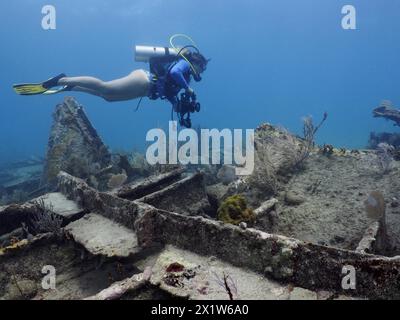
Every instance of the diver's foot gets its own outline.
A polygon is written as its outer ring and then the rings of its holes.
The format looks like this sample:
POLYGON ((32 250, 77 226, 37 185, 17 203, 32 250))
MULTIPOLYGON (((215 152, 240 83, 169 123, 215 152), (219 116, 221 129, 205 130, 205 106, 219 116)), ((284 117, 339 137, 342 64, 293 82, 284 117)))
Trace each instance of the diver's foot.
POLYGON ((43 83, 42 86, 46 89, 48 89, 59 86, 59 83, 58 85, 59 80, 67 76, 65 74, 61 74, 48 80, 43 83))

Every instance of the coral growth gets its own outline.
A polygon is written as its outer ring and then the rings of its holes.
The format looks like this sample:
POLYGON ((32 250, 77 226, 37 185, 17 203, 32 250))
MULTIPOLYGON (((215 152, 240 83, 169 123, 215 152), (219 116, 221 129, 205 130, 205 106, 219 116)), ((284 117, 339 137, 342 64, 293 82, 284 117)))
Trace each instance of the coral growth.
POLYGON ((365 203, 365 208, 368 218, 378 221, 385 216, 386 206, 384 197, 382 193, 378 191, 372 191, 365 203))
POLYGON ((215 272, 213 272, 215 280, 215 281, 227 294, 229 298, 229 300, 237 300, 238 298, 238 291, 236 281, 229 275, 227 275, 224 271, 222 277, 221 277, 215 272))
POLYGON ((153 168, 147 161, 144 155, 138 152, 133 152, 130 156, 130 164, 133 168, 137 170, 144 176, 148 176, 152 174, 154 170, 154 166, 153 168))
POLYGON ((317 132, 327 119, 328 115, 329 114, 325 113, 322 120, 317 126, 314 126, 313 120, 311 116, 303 118, 303 142, 300 147, 300 152, 298 152, 294 158, 293 169, 297 170, 303 168, 305 162, 309 157, 315 143, 315 136, 317 132))
POLYGON ((61 217, 55 214, 52 206, 45 203, 43 199, 41 199, 36 201, 37 213, 36 211, 31 222, 35 233, 39 234, 42 233, 53 233, 60 236, 63 220, 61 217))
POLYGON ((259 193, 264 198, 268 196, 275 196, 283 185, 287 183, 291 176, 304 168, 306 162, 314 148, 316 133, 327 119, 328 115, 325 113, 321 122, 316 126, 314 125, 311 117, 304 118, 303 131, 304 137, 300 138, 290 133, 284 128, 279 129, 269 124, 264 124, 257 129, 255 137, 255 165, 253 174, 246 179, 246 181, 251 190, 259 193))
POLYGON ((394 149, 392 152, 393 160, 398 161, 400 161, 400 149, 398 148, 394 149))
POLYGON ((254 170, 251 176, 248 177, 247 182, 254 189, 258 190, 264 194, 269 194, 274 195, 277 191, 278 187, 278 183, 275 169, 270 159, 270 150, 266 144, 260 144, 256 145, 257 149, 255 156, 255 163, 254 170))
MULTIPOLYGON (((333 155, 334 153, 334 147, 330 144, 324 144, 320 149, 320 153, 323 155, 328 157, 333 155)), ((341 150, 341 153, 344 154, 343 150, 341 150)))
POLYGON ((111 189, 116 189, 122 186, 127 181, 128 177, 125 172, 124 173, 111 176, 108 182, 108 187, 111 189))
POLYGON ((391 169, 391 166, 394 159, 392 153, 393 151, 394 153, 394 147, 386 143, 380 143, 377 148, 378 166, 379 169, 383 175, 388 173, 391 169))
POLYGON ((166 272, 171 273, 171 272, 175 273, 179 272, 183 272, 185 268, 183 265, 177 262, 171 264, 167 267, 166 272))
POLYGON ((245 198, 241 195, 235 195, 228 198, 223 202, 218 210, 218 219, 223 222, 231 224, 238 225, 242 222, 253 223, 255 219, 255 216, 253 210, 247 207, 247 202, 245 198))

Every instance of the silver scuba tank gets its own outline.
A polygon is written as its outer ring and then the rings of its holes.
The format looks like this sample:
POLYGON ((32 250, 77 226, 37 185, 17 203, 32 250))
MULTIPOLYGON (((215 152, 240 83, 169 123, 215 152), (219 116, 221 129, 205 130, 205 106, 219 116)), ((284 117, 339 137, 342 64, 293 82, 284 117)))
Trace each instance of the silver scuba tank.
POLYGON ((149 62, 151 58, 160 58, 168 56, 173 56, 173 57, 177 56, 178 52, 175 49, 166 47, 162 47, 142 46, 135 46, 135 61, 140 62, 149 62))

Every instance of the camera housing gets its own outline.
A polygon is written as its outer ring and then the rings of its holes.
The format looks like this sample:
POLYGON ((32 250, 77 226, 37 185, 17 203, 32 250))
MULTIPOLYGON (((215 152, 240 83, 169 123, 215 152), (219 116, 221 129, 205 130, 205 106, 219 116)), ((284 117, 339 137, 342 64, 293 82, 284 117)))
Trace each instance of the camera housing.
POLYGON ((179 121, 180 125, 187 128, 191 128, 192 124, 190 116, 193 113, 200 112, 201 110, 201 104, 197 101, 197 97, 194 93, 190 95, 185 92, 183 93, 182 93, 178 102, 178 105, 177 112, 179 116, 179 121))

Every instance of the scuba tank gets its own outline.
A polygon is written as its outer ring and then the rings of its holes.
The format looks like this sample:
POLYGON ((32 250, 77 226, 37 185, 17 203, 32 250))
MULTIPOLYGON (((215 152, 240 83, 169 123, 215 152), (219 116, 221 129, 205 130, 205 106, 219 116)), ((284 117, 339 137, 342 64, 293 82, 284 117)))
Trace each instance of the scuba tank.
POLYGON ((176 49, 172 48, 164 47, 142 46, 135 46, 135 61, 138 62, 146 62, 144 63, 150 62, 151 59, 156 58, 175 57, 178 55, 178 51, 176 49))

